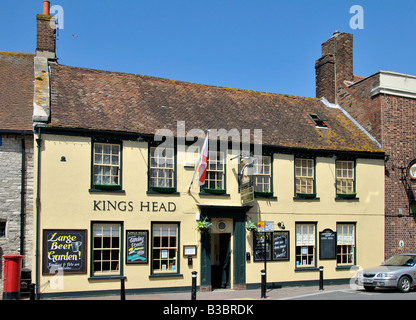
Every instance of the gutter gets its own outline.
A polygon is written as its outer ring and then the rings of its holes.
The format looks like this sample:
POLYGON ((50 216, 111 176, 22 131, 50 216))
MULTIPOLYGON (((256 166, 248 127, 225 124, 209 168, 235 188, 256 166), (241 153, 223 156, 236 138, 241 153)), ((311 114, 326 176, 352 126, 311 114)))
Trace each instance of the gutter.
MULTIPOLYGON (((25 136, 22 132, 21 137, 21 152, 22 156, 21 167, 21 204, 20 225, 20 254, 24 256, 24 244, 25 216, 25 195, 26 191, 25 186, 26 164, 25 140, 25 136)), ((24 264, 24 258, 23 260, 23 266, 24 264)))
MULTIPOLYGON (((40 175, 41 147, 42 140, 41 137, 41 129, 42 128, 38 127, 38 136, 36 140, 37 148, 37 166, 36 171, 37 179, 36 188, 36 201, 35 199, 36 207, 36 215, 35 220, 36 218, 35 231, 35 287, 36 289, 35 294, 36 300, 39 300, 40 274, 40 241, 39 237, 40 215, 40 175)), ((36 132, 36 126, 35 129, 36 132)))
POLYGON ((382 145, 367 131, 346 111, 340 106, 337 104, 333 104, 328 101, 324 96, 321 100, 323 104, 330 108, 333 108, 341 110, 348 119, 350 120, 373 141, 375 142, 380 149, 382 149, 382 145))

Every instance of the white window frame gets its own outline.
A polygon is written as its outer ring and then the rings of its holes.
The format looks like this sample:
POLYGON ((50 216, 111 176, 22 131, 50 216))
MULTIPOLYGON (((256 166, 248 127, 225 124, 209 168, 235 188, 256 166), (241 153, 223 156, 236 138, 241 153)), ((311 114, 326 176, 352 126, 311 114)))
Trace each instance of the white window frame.
POLYGON ((152 247, 151 264, 151 270, 152 274, 179 273, 179 223, 152 223, 152 236, 151 243, 152 247), (174 244, 172 241, 174 238, 174 244))
POLYGON ((175 188, 175 151, 173 147, 166 147, 164 148, 159 146, 155 147, 151 146, 149 152, 150 152, 149 171, 149 187, 166 188, 175 188))
POLYGON ((353 223, 337 223, 337 266, 350 266, 355 264, 355 256, 356 246, 355 239, 356 225, 353 223))
POLYGON ((122 225, 119 223, 104 223, 94 222, 92 225, 92 270, 91 272, 93 276, 102 276, 121 275, 121 249, 122 237, 122 225))
POLYGON ((296 194, 315 194, 315 182, 314 184, 315 176, 315 160, 308 158, 295 158, 295 180, 296 194))
POLYGON ((254 155, 253 172, 253 183, 254 191, 257 192, 272 193, 272 157, 263 155, 254 155))
POLYGON ((336 162, 336 193, 341 195, 346 194, 355 194, 355 165, 354 161, 338 160, 336 162))
POLYGON ((93 145, 93 186, 96 187, 121 186, 121 145, 117 144, 94 142, 93 145), (98 149, 101 145, 101 151, 98 149))
POLYGON ((296 243, 295 258, 296 268, 310 268, 316 266, 316 223, 296 223, 296 243))

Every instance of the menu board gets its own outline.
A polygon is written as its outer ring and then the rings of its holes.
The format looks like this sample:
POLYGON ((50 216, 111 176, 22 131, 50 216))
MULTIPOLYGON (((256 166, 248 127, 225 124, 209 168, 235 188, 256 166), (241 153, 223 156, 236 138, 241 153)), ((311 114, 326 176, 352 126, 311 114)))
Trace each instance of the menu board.
POLYGON ((86 273, 86 269, 87 257, 86 252, 87 230, 44 230, 43 233, 43 269, 42 267, 43 274, 56 274, 57 271, 63 271, 64 274, 86 273))
POLYGON ((323 260, 336 259, 336 232, 335 232, 330 229, 325 229, 325 230, 319 233, 319 238, 320 242, 319 243, 320 259, 323 260))
POLYGON ((264 254, 265 248, 266 250, 266 257, 267 261, 278 261, 289 260, 289 231, 277 231, 275 232, 255 232, 254 243, 254 261, 264 261, 264 254), (265 242, 266 240, 266 248, 264 246, 265 242))
POLYGON ((127 249, 126 258, 126 264, 144 264, 148 263, 148 230, 128 230, 126 235, 127 240, 126 251, 127 249))
POLYGON ((270 245, 271 233, 261 232, 255 232, 254 235, 254 261, 264 261, 264 253, 265 249, 266 249, 266 260, 270 260, 270 245), (265 247, 265 240, 266 242, 266 248, 265 247))
POLYGON ((289 231, 279 231, 273 233, 273 260, 289 260, 289 231))

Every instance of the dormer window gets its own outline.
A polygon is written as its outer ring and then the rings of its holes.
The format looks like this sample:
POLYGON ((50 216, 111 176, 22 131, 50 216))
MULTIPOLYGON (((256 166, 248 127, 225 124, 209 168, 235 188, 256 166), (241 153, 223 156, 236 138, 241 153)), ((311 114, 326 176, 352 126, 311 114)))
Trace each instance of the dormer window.
POLYGON ((316 114, 308 114, 308 115, 315 125, 317 127, 323 128, 327 128, 327 126, 325 122, 327 120, 322 119, 316 114))

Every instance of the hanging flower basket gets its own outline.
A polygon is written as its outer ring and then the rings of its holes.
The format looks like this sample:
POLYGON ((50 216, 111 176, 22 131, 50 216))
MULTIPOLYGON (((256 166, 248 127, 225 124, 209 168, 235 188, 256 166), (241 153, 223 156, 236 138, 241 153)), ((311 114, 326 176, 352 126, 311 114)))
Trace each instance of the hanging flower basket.
POLYGON ((208 231, 212 224, 212 223, 207 221, 207 218, 203 218, 205 219, 197 222, 196 230, 201 232, 205 232, 208 231))
POLYGON ((249 231, 256 231, 257 229, 257 224, 254 223, 250 221, 246 223, 246 230, 249 231))

